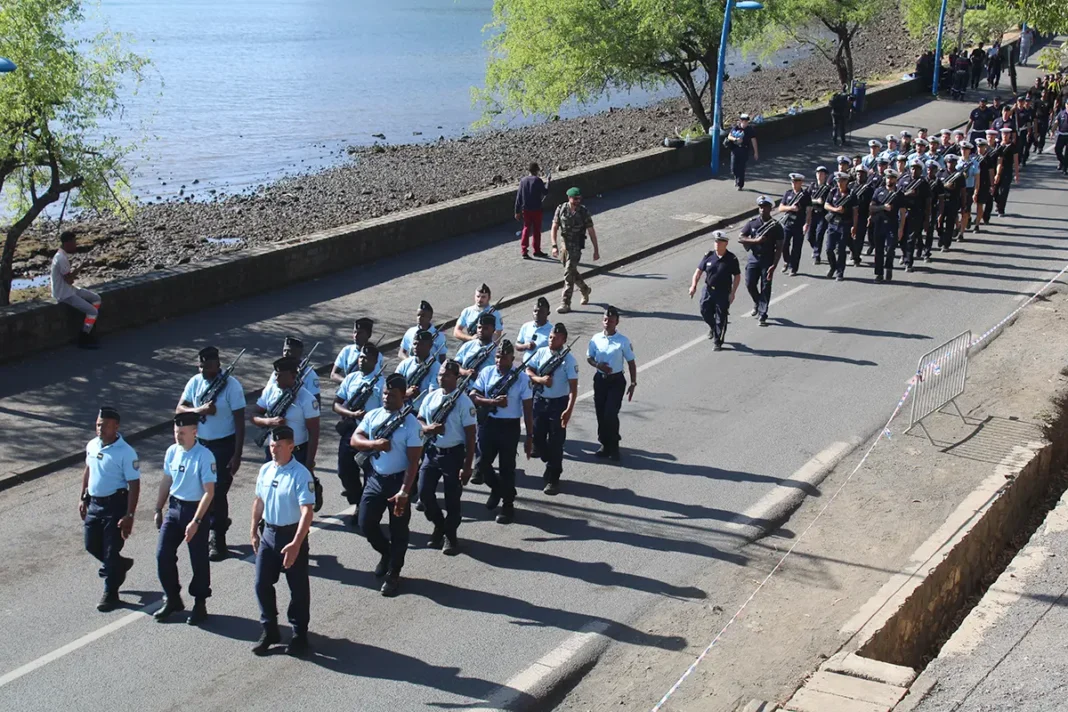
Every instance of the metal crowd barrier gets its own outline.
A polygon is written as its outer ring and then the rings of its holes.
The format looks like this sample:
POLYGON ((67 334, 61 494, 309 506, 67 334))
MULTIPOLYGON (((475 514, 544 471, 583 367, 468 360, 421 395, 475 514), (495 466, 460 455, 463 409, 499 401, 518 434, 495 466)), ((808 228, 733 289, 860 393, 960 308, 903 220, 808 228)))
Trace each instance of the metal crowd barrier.
POLYGON ((936 444, 922 421, 951 403, 963 422, 967 422, 954 400, 965 391, 969 352, 972 341, 972 335, 970 329, 926 353, 919 359, 912 396, 912 404, 909 426, 906 433, 918 425, 928 438, 932 445, 936 444))

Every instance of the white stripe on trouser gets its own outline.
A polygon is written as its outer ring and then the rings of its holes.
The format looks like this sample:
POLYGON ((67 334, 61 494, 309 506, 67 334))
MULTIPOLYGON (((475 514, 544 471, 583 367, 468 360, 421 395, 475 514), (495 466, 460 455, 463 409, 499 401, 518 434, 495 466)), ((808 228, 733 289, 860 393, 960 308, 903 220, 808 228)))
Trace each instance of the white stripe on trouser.
POLYGON ((83 322, 83 331, 87 333, 91 331, 97 319, 101 302, 100 296, 89 290, 76 288, 74 294, 58 301, 72 306, 86 315, 83 322))

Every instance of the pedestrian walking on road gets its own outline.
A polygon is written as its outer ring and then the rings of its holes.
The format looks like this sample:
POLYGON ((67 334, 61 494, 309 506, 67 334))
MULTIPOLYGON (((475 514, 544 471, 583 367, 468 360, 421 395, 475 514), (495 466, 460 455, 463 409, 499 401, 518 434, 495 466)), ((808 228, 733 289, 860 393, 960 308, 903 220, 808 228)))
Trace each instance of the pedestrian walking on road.
POLYGON ((746 223, 742 230, 739 242, 750 253, 745 272, 745 277, 747 289, 754 302, 752 316, 757 316, 761 326, 766 326, 773 276, 782 252, 784 234, 783 225, 771 217, 772 201, 764 195, 757 200, 759 215, 746 223))
POLYGON ((91 349, 98 348, 94 330, 102 301, 100 296, 92 291, 74 286, 79 270, 71 267, 70 256, 76 252, 76 232, 68 230, 60 234, 60 247, 54 255, 51 263, 50 280, 51 296, 59 303, 68 304, 84 314, 83 325, 78 337, 77 343, 80 348, 91 349))
POLYGON ((692 278, 689 293, 691 300, 696 292, 699 279, 704 278, 704 288, 700 306, 700 314, 709 327, 709 339, 713 340, 715 352, 722 349, 728 324, 729 308, 733 302, 741 279, 740 265, 737 257, 727 249, 728 237, 721 231, 715 231, 713 235, 715 243, 714 249, 703 256, 692 278))
POLYGON ((529 174, 521 179, 517 193, 515 204, 515 218, 523 224, 521 236, 521 254, 523 259, 532 259, 527 249, 533 247, 533 257, 548 257, 541 249, 541 228, 543 216, 543 203, 548 193, 549 183, 540 177, 540 168, 537 162, 532 162, 528 169, 529 174))
POLYGON ((527 375, 531 383, 534 396, 532 408, 534 433, 533 448, 545 464, 543 475, 543 493, 552 496, 558 494, 563 467, 564 449, 567 427, 572 417, 577 397, 579 376, 577 362, 567 344, 568 332, 564 323, 558 323, 553 326, 549 344, 537 350, 527 367, 527 375))
POLYGON ((308 651, 308 630, 310 619, 309 547, 307 538, 314 515, 315 487, 311 472, 294 457, 293 429, 284 424, 273 429, 270 441, 271 460, 260 467, 252 510, 250 537, 255 559, 255 591, 260 610, 260 621, 264 631, 252 650, 255 655, 267 655, 271 646, 280 642, 275 585, 284 571, 290 594, 287 618, 292 627, 292 636, 286 648, 287 654, 300 657, 308 651))
POLYGON ((616 307, 609 305, 605 310, 603 318, 603 331, 592 337, 587 349, 587 363, 597 369, 593 383, 595 407, 598 424, 598 439, 601 447, 594 453, 596 457, 618 461, 620 457, 619 444, 621 439, 619 417, 624 393, 631 401, 637 384, 637 370, 633 348, 629 339, 617 331, 620 314, 616 307), (631 378, 629 387, 624 374, 625 365, 631 378))
POLYGON ((579 273, 579 266, 587 232, 593 245, 593 260, 598 261, 600 256, 596 232, 592 218, 588 210, 582 203, 581 190, 575 186, 567 190, 567 201, 556 208, 552 225, 552 254, 555 259, 558 255, 564 266, 564 286, 557 312, 563 314, 571 311, 571 298, 576 285, 582 295, 581 305, 588 305, 591 290, 579 273), (558 249, 558 240, 562 236, 565 248, 561 254, 558 249))
POLYGON ((177 414, 190 413, 200 416, 197 431, 197 441, 209 450, 215 459, 217 479, 210 509, 209 559, 219 562, 229 556, 226 540, 226 534, 231 523, 228 504, 228 493, 241 462, 245 437, 245 395, 240 382, 230 373, 221 384, 216 384, 217 379, 223 378, 218 348, 209 345, 198 353, 200 373, 187 382, 176 408, 177 414))
POLYGON ((139 460, 137 454, 119 432, 120 414, 114 407, 102 406, 96 421, 97 436, 87 444, 79 505, 79 513, 84 523, 84 546, 102 565, 98 573, 104 580, 104 594, 97 606, 98 611, 109 612, 120 605, 119 590, 134 562, 131 558, 120 556, 125 542, 132 532, 140 488, 139 460))
POLYGON ((1055 115, 1051 127, 1054 133, 1055 141, 1054 149, 1058 162, 1058 170, 1064 174, 1068 175, 1068 105, 1062 104, 1059 111, 1055 115))
POLYGON ((739 118, 739 122, 732 127, 725 138, 725 142, 731 153, 731 164, 737 190, 744 190, 746 168, 751 152, 754 160, 759 160, 758 145, 754 130, 750 125, 750 116, 746 113, 742 113, 739 118))
POLYGON ((186 412, 174 415, 174 444, 169 447, 164 457, 163 470, 155 506, 154 523, 159 533, 157 548, 157 573, 165 595, 164 605, 153 615, 158 622, 166 621, 172 614, 185 610, 177 566, 177 551, 183 541, 187 544, 193 574, 188 590, 195 600, 194 607, 187 621, 188 625, 197 625, 207 618, 206 599, 211 596, 208 539, 209 526, 205 523, 215 491, 217 476, 216 460, 212 453, 196 440, 199 417, 196 413, 186 412))
POLYGON ((812 196, 804 185, 804 176, 798 172, 789 174, 791 182, 791 188, 785 192, 777 211, 785 215, 783 222, 785 238, 783 250, 784 272, 796 277, 799 266, 805 233, 809 231, 813 217, 812 204, 812 196))

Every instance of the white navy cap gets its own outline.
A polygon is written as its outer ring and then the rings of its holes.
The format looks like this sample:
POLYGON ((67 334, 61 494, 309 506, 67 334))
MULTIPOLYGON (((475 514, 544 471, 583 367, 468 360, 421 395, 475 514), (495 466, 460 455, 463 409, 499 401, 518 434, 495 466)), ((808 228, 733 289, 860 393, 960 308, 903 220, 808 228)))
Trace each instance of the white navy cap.
POLYGON ((930 160, 926 161, 925 166, 928 168, 934 167, 935 168, 940 168, 940 164, 935 160, 930 160))
POLYGON ((884 175, 887 177, 892 177, 896 178, 899 177, 899 172, 894 169, 887 169, 884 175))
POLYGON ((847 164, 851 163, 850 159, 847 157, 843 155, 839 155, 836 160, 838 164, 843 164, 843 163, 847 164))
POLYGON ((917 146, 929 146, 929 142, 927 139, 921 138, 917 138, 915 142, 917 146))
POLYGON ((952 132, 954 136, 965 136, 966 132, 961 129, 957 129, 952 132))
POLYGON ((1004 127, 1000 129, 1001 133, 1012 133, 1013 129, 1010 127, 1004 127))
POLYGON ((941 128, 939 132, 940 135, 950 135, 953 133, 947 128, 941 128))
POLYGON ((739 117, 741 121, 742 120, 748 120, 750 117, 748 113, 741 113, 739 117))
MULTIPOLYGON (((964 141, 960 143, 960 146, 963 150, 963 148, 974 149, 975 145, 970 141, 964 141)), ((950 154, 948 155, 952 155, 954 154, 950 154)))
POLYGON ((851 175, 847 172, 841 171, 835 172, 835 178, 838 180, 849 180, 851 175))
POLYGON ((868 146, 870 147, 881 148, 883 144, 879 141, 874 139, 870 140, 869 139, 868 146))
POLYGON ((907 130, 902 130, 899 135, 903 138, 907 137, 911 137, 911 133, 907 130))
POLYGON ((914 167, 918 167, 923 168, 923 162, 918 159, 914 159, 911 161, 909 161, 908 165, 910 169, 914 167))
POLYGON ((974 142, 976 146, 979 146, 988 145, 988 141, 986 139, 979 137, 981 138, 976 138, 974 142))
POLYGON ((717 230, 712 233, 715 242, 728 242, 729 240, 726 234, 722 231, 717 230))
POLYGON ((773 201, 766 196, 761 195, 757 200, 757 206, 768 205, 773 205, 773 201))
POLYGON ((998 131, 994 129, 986 129, 985 134, 989 136, 991 135, 996 136, 998 135, 998 131))
POLYGON ((869 169, 865 166, 862 164, 858 164, 855 168, 854 170, 859 173, 859 172, 863 172, 867 173, 869 169))
POLYGON ((825 166, 821 165, 816 168, 816 173, 822 172, 827 173, 829 169, 825 166))
POLYGON ((793 172, 789 174, 789 178, 793 181, 800 180, 804 180, 805 178, 803 174, 793 172))
POLYGON ((959 156, 955 154, 947 154, 943 160, 948 163, 955 163, 959 160, 959 156))

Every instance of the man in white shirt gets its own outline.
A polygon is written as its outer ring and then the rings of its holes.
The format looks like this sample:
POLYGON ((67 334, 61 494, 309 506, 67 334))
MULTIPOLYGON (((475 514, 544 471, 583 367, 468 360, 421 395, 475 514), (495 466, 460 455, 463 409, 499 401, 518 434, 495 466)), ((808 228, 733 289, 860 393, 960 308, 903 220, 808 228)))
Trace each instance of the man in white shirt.
POLYGON ((76 251, 76 234, 68 229, 60 234, 61 247, 55 254, 51 263, 51 295, 59 303, 68 304, 85 314, 82 330, 78 338, 79 347, 92 349, 98 347, 92 332, 96 322, 102 297, 92 291, 74 286, 74 281, 77 276, 77 270, 72 269, 69 256, 76 251))

